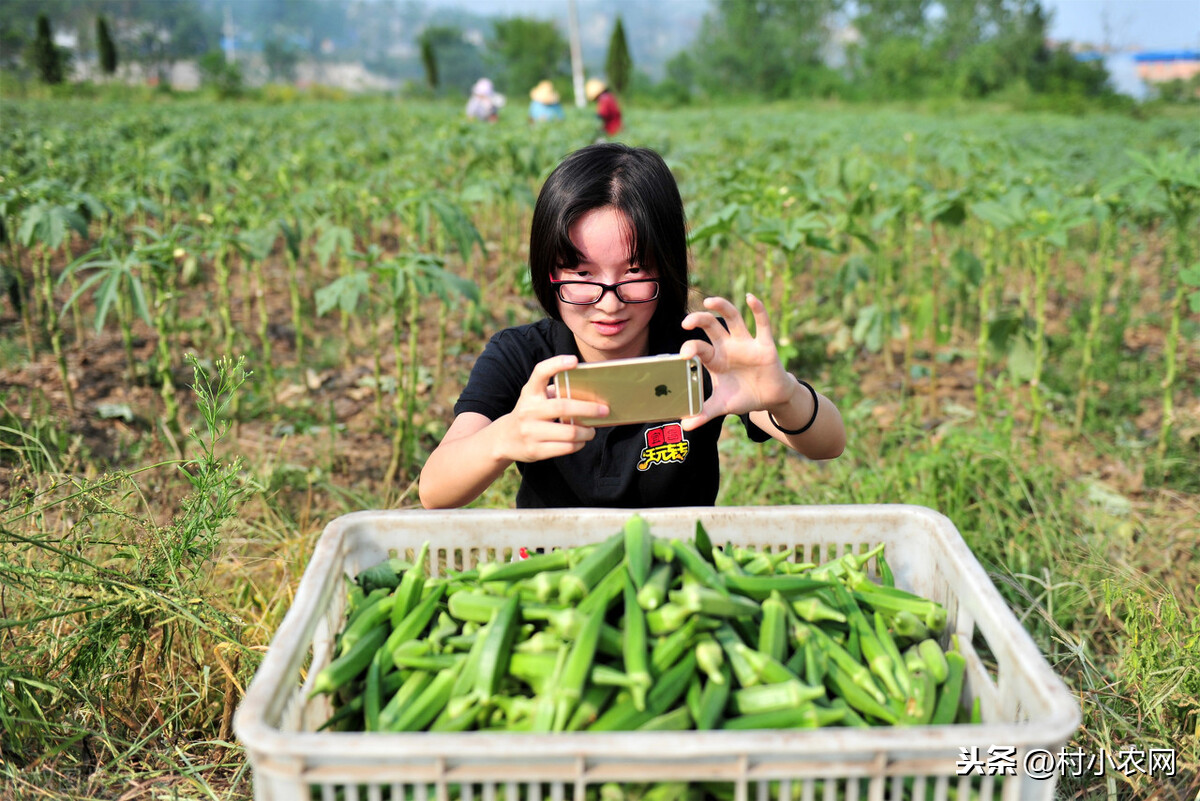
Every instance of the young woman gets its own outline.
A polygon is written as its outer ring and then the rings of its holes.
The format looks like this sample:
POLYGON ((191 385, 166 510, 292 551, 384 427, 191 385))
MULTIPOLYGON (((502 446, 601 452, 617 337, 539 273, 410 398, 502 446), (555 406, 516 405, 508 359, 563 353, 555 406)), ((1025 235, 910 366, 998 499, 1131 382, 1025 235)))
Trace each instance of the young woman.
POLYGON ((759 299, 746 295, 756 326, 752 336, 732 302, 716 296, 704 300, 705 311, 688 313, 688 258, 684 210, 675 180, 658 153, 604 142, 584 148, 567 157, 548 178, 535 206, 530 239, 530 265, 533 288, 548 318, 496 333, 477 361, 455 407, 455 420, 421 471, 418 494, 426 508, 459 507, 475 499, 514 461, 523 476, 516 500, 519 508, 578 506, 630 508, 714 504, 719 484, 717 442, 725 414, 739 414, 752 441, 774 438, 812 459, 831 459, 843 452, 846 431, 834 403, 784 370, 774 344, 765 308, 759 299), (698 355, 705 369, 706 399, 699 414, 677 422, 590 428, 561 420, 605 415, 601 404, 554 397, 553 376, 578 364, 664 353, 698 355))

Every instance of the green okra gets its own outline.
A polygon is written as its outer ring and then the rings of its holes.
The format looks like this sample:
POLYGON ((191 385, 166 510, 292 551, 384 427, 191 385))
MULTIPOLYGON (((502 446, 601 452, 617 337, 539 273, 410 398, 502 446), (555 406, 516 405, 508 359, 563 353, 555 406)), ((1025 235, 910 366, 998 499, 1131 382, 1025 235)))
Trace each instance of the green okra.
POLYGON ((692 716, 685 704, 655 717, 638 726, 637 731, 684 731, 692 728, 692 716))
POLYGON ((770 729, 811 729, 833 724, 841 720, 844 714, 839 708, 820 708, 810 702, 801 706, 727 718, 722 725, 722 729, 737 730, 770 729))
POLYGON ((584 729, 596 720, 601 711, 605 709, 617 691, 614 686, 592 685, 587 688, 566 726, 566 731, 579 731, 584 729))
POLYGON ((728 575, 733 575, 744 576, 745 572, 738 561, 720 547, 714 546, 711 550, 712 562, 720 574, 726 578, 726 583, 728 587, 728 575))
POLYGON ((876 695, 857 680, 842 670, 836 661, 830 659, 825 681, 828 688, 842 698, 859 713, 893 725, 899 722, 899 716, 877 699, 876 695))
POLYGON ((601 543, 579 563, 568 570, 559 582, 559 599, 567 605, 583 599, 598 582, 612 571, 615 566, 621 561, 624 554, 624 532, 619 532, 601 543))
POLYGON ((635 589, 640 589, 648 579, 653 563, 653 539, 646 521, 640 515, 634 514, 626 522, 623 530, 624 538, 625 561, 635 589))
POLYGON ((391 622, 393 630, 399 627, 402 620, 420 603, 427 575, 427 567, 429 548, 429 542, 425 541, 422 545, 410 569, 405 571, 395 591, 396 600, 391 609, 391 622))
POLYGON ((713 552, 714 548, 707 531, 700 520, 696 520, 693 543, 698 554, 708 562, 715 565, 713 552))
POLYGON ((937 641, 930 637, 918 643, 917 650, 928 671, 935 681, 939 684, 947 679, 949 670, 946 655, 937 641))
POLYGON ((592 668, 604 621, 604 609, 598 609, 593 611, 584 623, 570 651, 560 680, 555 688, 555 712, 552 727, 553 732, 564 730, 572 712, 581 699, 588 676, 592 668))
POLYGON ((645 618, 648 630, 651 635, 660 636, 676 631, 684 625, 692 615, 692 611, 674 602, 667 602, 646 613, 645 618))
POLYGON ((758 646, 759 650, 776 660, 783 661, 788 658, 787 617, 787 603, 778 591, 773 591, 769 597, 762 602, 762 617, 760 623, 758 646))
POLYGON ((660 563, 653 568, 645 583, 637 592, 637 602, 647 612, 655 610, 665 602, 674 577, 674 566, 670 563, 660 563))
POLYGON ((525 559, 508 562, 491 562, 480 565, 478 569, 480 581, 487 582, 512 582, 533 577, 542 572, 563 570, 567 568, 569 555, 567 550, 560 549, 532 555, 525 559))
POLYGON ((651 649, 649 660, 649 665, 652 675, 657 676, 661 675, 667 668, 676 663, 686 650, 690 648, 698 632, 698 619, 692 616, 681 627, 666 635, 658 638, 651 649))
POLYGON ((352 621, 348 622, 338 639, 337 653, 341 655, 347 651, 364 635, 385 621, 389 619, 396 597, 393 593, 365 599, 359 612, 352 621))
POLYGON ((418 670, 412 672, 400 687, 396 689, 380 713, 380 730, 389 731, 403 709, 407 708, 428 686, 433 681, 434 673, 426 670, 418 670))
POLYGON ((669 592, 668 596, 671 602, 694 614, 702 614, 714 617, 745 618, 757 618, 762 612, 761 604, 739 595, 731 595, 726 592, 718 592, 707 587, 693 585, 669 592))
POLYGON ((806 575, 740 575, 736 573, 723 573, 722 578, 725 587, 732 592, 760 601, 766 598, 773 592, 778 592, 784 597, 790 600, 833 586, 829 580, 815 579, 806 575))
POLYGON ((784 682, 739 688, 733 691, 730 700, 730 709, 735 715, 746 715, 800 707, 806 703, 825 696, 827 690, 822 686, 811 686, 803 684, 799 680, 793 679, 784 682))
POLYGON ((753 686, 762 682, 757 672, 747 659, 745 653, 750 650, 738 634, 727 622, 714 631, 714 637, 721 646, 739 685, 743 687, 753 686))
POLYGON ((806 621, 816 623, 824 621, 831 621, 839 623, 846 623, 847 619, 844 613, 824 603, 818 596, 811 595, 806 597, 793 600, 790 605, 792 609, 798 617, 806 621))
POLYGON ((710 677, 702 689, 698 712, 694 717, 695 726, 699 730, 709 730, 717 728, 724 714, 729 697, 732 691, 732 673, 728 664, 722 664, 720 669, 721 681, 717 681, 714 677, 710 677))
POLYGON ((508 672, 508 663, 511 656, 513 643, 520 621, 520 599, 512 595, 495 614, 485 629, 484 642, 480 653, 474 690, 483 703, 488 703, 497 690, 500 679, 508 672))
POLYGON ((956 651, 950 651, 945 654, 948 668, 948 675, 939 690, 938 697, 930 723, 937 725, 954 723, 960 706, 962 691, 964 685, 966 661, 962 654, 956 651))
POLYGON ((725 658, 723 648, 709 632, 698 636, 695 646, 698 667, 707 676, 709 681, 720 683, 724 681, 727 673, 724 669, 725 658))
POLYGON ((376 650, 368 667, 365 686, 363 694, 364 727, 366 731, 379 731, 379 719, 382 703, 382 674, 383 654, 382 650, 376 650))
POLYGON ((627 571, 623 587, 624 605, 624 637, 622 643, 622 652, 625 670, 631 681, 630 694, 636 708, 640 711, 645 711, 646 695, 652 684, 652 676, 650 670, 650 662, 647 652, 647 627, 644 611, 637 601, 637 591, 632 575, 627 571))
POLYGON ((493 614, 505 604, 506 597, 493 595, 478 591, 467 591, 463 590, 450 595, 447 603, 449 612, 451 616, 461 621, 469 621, 487 624, 491 619, 493 614))
POLYGON ((450 699, 453 687, 464 659, 454 665, 440 670, 420 694, 406 707, 401 709, 397 717, 390 727, 389 731, 417 731, 425 729, 442 711, 450 699))
POLYGON ((377 650, 387 637, 387 624, 381 623, 358 640, 355 645, 320 671, 314 681, 309 697, 313 697, 319 694, 332 692, 350 683, 368 666, 377 650))
POLYGON ((684 570, 689 573, 707 588, 727 596, 729 593, 721 576, 709 561, 704 558, 697 550, 694 544, 676 539, 671 541, 671 546, 684 570))
POLYGON ((421 600, 398 624, 393 624, 392 632, 388 635, 383 647, 388 654, 393 653, 401 644, 417 638, 423 632, 438 610, 444 585, 440 585, 433 592, 421 600))
POLYGON ((906 663, 894 639, 888 630, 884 617, 876 611, 873 615, 873 623, 877 640, 882 644, 891 659, 894 676, 902 694, 907 697, 912 691, 912 683, 911 676, 906 663))

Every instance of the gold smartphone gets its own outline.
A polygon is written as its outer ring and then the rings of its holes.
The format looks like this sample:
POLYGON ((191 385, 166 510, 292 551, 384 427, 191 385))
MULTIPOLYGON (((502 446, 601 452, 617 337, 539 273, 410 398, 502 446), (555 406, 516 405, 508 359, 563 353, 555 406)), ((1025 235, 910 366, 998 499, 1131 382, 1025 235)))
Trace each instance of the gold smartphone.
POLYGON ((699 413, 703 402, 702 370, 698 357, 686 358, 676 353, 654 356, 583 364, 554 376, 557 397, 602 402, 609 406, 610 414, 603 418, 580 417, 566 420, 574 424, 598 427, 676 420, 699 413))

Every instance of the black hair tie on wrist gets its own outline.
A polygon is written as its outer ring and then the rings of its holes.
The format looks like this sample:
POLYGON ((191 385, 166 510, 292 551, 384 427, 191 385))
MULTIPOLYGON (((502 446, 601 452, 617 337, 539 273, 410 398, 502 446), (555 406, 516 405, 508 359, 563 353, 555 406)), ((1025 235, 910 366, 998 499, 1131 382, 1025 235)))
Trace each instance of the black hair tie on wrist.
POLYGON ((770 411, 767 412, 769 420, 780 432, 790 436, 798 435, 804 433, 815 423, 819 409, 818 395, 814 388, 807 382, 800 379, 796 379, 801 385, 808 389, 812 396, 814 407, 811 418, 803 427, 793 430, 788 429, 781 426, 770 411))

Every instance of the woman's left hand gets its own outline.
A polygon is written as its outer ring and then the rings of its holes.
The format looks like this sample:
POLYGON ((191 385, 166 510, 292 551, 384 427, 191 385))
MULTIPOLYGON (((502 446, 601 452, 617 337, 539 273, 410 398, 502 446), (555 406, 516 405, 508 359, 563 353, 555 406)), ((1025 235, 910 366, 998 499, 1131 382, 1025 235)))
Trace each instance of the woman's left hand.
POLYGON ((741 315, 731 302, 721 297, 707 297, 703 303, 708 312, 694 312, 683 319, 682 326, 686 329, 702 328, 712 344, 697 340, 690 340, 681 347, 681 354, 688 358, 696 354, 711 374, 713 385, 712 395, 704 402, 700 414, 682 420, 684 430, 692 430, 713 419, 729 414, 743 414, 753 411, 774 408, 789 402, 799 385, 785 369, 777 352, 765 306, 757 297, 747 294, 747 301, 755 321, 755 335, 751 335, 741 315), (729 330, 721 325, 714 312, 724 318, 729 330))

